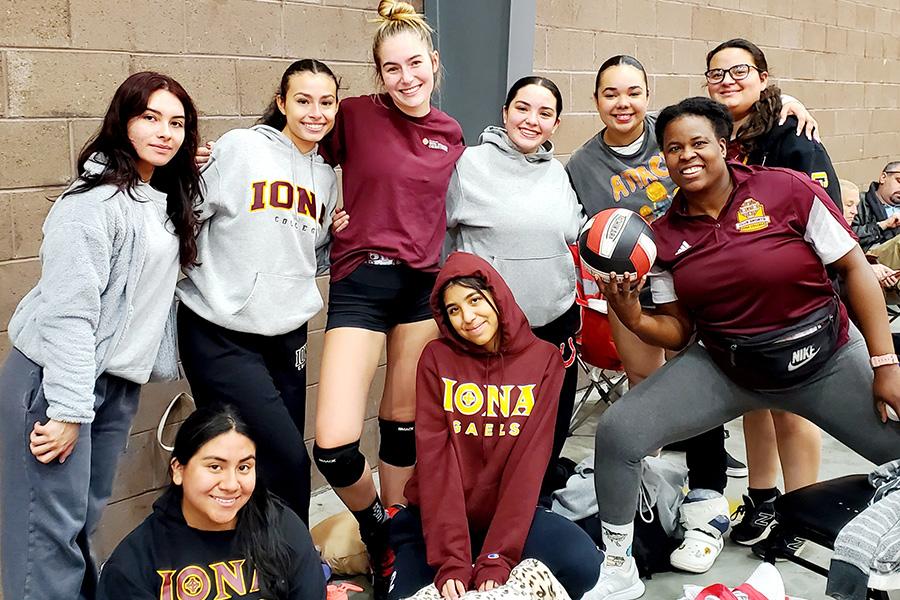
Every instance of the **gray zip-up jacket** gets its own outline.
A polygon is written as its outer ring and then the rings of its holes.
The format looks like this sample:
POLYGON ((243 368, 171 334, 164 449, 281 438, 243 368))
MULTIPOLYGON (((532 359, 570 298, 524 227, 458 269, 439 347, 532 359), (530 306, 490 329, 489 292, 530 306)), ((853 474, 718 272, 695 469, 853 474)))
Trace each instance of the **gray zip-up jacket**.
POLYGON ((533 154, 525 155, 512 144, 503 128, 489 125, 482 134, 479 145, 467 148, 457 163, 449 186, 447 198, 447 233, 446 253, 457 250, 473 253, 489 261, 505 280, 532 327, 542 326, 556 319, 572 306, 575 299, 576 276, 573 259, 567 245, 576 241, 582 218, 581 209, 563 166, 554 156, 550 141, 533 154))
MULTIPOLYGON (((142 184, 133 189, 134 197, 111 186, 99 186, 89 191, 62 197, 55 202, 43 226, 44 237, 40 252, 42 272, 38 283, 20 302, 8 325, 9 336, 14 346, 31 360, 43 367, 43 391, 49 405, 47 417, 63 422, 86 423, 94 419, 94 388, 97 377, 102 374, 119 340, 130 323, 133 309, 133 295, 142 270, 146 251, 144 223, 133 203, 140 200, 142 184)), ((174 311, 170 315, 156 358, 152 378, 156 380, 177 378, 174 311)), ((98 172, 105 168, 102 156, 95 155, 86 165, 85 171, 98 172)), ((173 303, 175 282, 173 278, 172 294, 158 297, 160 302, 173 303)))
POLYGON ((230 330, 268 336, 283 334, 299 328, 322 308, 323 301, 315 281, 316 274, 327 270, 329 233, 333 210, 337 201, 337 186, 335 173, 314 150, 303 155, 283 133, 265 125, 258 125, 248 129, 234 129, 219 139, 203 172, 204 200, 200 217, 204 222, 198 237, 199 265, 187 270, 185 279, 179 282, 177 295, 184 304, 203 319, 230 330))

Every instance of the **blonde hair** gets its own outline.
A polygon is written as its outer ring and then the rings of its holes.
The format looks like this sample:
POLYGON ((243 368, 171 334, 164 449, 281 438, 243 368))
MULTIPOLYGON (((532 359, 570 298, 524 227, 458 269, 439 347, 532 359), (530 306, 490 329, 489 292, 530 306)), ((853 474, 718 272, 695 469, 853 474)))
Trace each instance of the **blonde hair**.
POLYGON ((415 8, 409 3, 395 0, 380 0, 377 11, 378 15, 374 20, 378 25, 373 42, 373 57, 378 79, 381 80, 381 61, 379 55, 380 48, 385 39, 392 37, 400 33, 409 32, 418 36, 426 45, 430 53, 434 50, 431 37, 434 31, 428 24, 423 15, 416 12, 415 8))

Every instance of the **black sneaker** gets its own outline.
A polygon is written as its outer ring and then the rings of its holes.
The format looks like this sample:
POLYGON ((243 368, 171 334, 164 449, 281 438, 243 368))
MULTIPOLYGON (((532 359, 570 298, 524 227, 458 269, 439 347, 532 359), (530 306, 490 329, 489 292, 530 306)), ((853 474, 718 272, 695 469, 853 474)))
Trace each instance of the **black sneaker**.
POLYGON ((737 478, 743 478, 748 477, 749 471, 747 465, 733 457, 730 453, 726 452, 726 456, 727 462, 726 473, 728 477, 737 478))
MULTIPOLYGON (((737 507, 730 520, 735 521, 740 518, 740 522, 732 526, 730 537, 733 542, 743 545, 751 546, 764 539, 768 536, 775 521, 775 517, 773 501, 763 502, 757 508, 749 496, 743 495, 743 505, 737 507)), ((779 491, 776 496, 780 495, 779 491)))
POLYGON ((387 600, 394 575, 394 553, 388 542, 390 524, 390 520, 402 507, 395 505, 386 509, 388 519, 381 525, 380 530, 375 535, 367 536, 364 540, 369 556, 369 560, 372 571, 373 596, 375 600, 387 600))
POLYGON ((806 540, 800 537, 779 535, 776 528, 776 532, 753 545, 751 549, 754 555, 764 560, 769 549, 773 549, 776 562, 786 561, 790 557, 799 556, 805 546, 806 540))

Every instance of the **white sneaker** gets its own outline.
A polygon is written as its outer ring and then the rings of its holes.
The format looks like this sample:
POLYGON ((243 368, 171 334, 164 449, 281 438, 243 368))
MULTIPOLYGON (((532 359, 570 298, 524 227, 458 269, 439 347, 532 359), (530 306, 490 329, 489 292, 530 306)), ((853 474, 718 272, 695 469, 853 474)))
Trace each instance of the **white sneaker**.
POLYGON ((693 573, 704 573, 711 568, 724 545, 722 537, 716 537, 702 531, 694 529, 686 532, 684 540, 680 546, 670 554, 670 563, 674 568, 693 573))
POLYGON ((600 575, 597 582, 593 588, 584 594, 583 600, 634 600, 644 595, 645 587, 640 578, 634 557, 626 557, 623 565, 619 567, 608 566, 605 561, 601 567, 600 575))

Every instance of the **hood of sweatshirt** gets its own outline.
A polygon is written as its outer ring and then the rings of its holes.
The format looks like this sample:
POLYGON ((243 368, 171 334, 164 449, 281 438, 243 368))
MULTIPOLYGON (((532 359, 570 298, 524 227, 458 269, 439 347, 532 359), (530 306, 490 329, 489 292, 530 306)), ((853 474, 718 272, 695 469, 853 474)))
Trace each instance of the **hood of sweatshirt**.
POLYGON ((473 254, 462 252, 454 252, 448 258, 444 266, 438 275, 431 297, 431 306, 434 317, 444 338, 450 343, 465 353, 490 354, 486 349, 465 340, 456 332, 442 307, 442 290, 448 281, 462 277, 475 276, 484 279, 491 294, 499 314, 499 332, 501 339, 497 354, 514 354, 519 353, 537 340, 533 333, 524 313, 516 302, 510 288, 496 270, 485 260, 473 254))
POLYGON ((522 153, 511 141, 506 131, 503 127, 495 126, 487 126, 480 136, 479 143, 494 145, 506 155, 514 159, 534 163, 549 161, 553 158, 553 144, 549 140, 543 143, 534 153, 528 154, 522 153))

